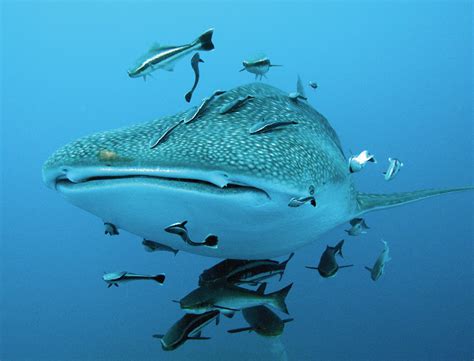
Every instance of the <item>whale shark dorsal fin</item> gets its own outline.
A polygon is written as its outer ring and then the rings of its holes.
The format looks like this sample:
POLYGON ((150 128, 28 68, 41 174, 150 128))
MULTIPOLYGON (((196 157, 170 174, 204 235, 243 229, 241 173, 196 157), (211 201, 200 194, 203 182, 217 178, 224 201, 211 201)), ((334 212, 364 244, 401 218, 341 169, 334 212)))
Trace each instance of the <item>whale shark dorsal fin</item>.
POLYGON ((371 194, 358 192, 356 196, 359 209, 358 215, 375 210, 393 207, 404 204, 413 202, 427 198, 437 196, 442 194, 473 190, 474 190, 474 186, 469 186, 467 187, 445 189, 432 189, 401 193, 381 194, 371 194))

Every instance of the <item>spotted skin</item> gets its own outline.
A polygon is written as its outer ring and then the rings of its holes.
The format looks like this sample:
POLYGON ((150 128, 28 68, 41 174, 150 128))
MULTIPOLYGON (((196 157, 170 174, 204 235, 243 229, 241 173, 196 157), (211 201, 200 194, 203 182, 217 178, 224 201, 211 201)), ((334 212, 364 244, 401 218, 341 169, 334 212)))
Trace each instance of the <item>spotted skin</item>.
POLYGON ((320 235, 369 211, 390 207, 449 192, 471 189, 472 187, 442 190, 429 190, 392 194, 364 194, 356 191, 338 137, 326 119, 306 102, 293 102, 286 93, 266 84, 254 83, 235 88, 214 99, 196 120, 187 124, 181 121, 190 114, 190 110, 131 127, 99 133, 75 141, 55 152, 43 166, 43 179, 48 186, 59 191, 71 203, 145 239, 155 239, 172 248, 213 257, 243 259, 261 259, 285 255, 317 239, 320 235), (164 231, 165 227, 184 219, 188 220, 190 239, 205 239, 210 233, 219 237, 219 248, 193 247, 164 231), (273 119, 277 121, 294 121, 298 124, 254 136, 247 131, 260 119, 273 119), (225 114, 218 113, 222 106, 245 96, 254 96, 252 100, 234 112, 225 114), (171 125, 181 123, 161 142, 151 150, 150 142, 165 132, 171 125), (288 206, 291 200, 309 196, 314 197, 314 202, 295 207, 288 206), (114 155, 112 160, 103 155, 114 155))
POLYGON ((112 151, 122 158, 131 160, 123 162, 115 162, 114 166, 134 164, 139 161, 141 165, 154 165, 203 169, 215 169, 224 170, 232 174, 241 174, 289 185, 305 194, 311 184, 317 189, 327 182, 335 183, 345 181, 347 177, 346 162, 338 137, 325 118, 310 106, 302 103, 292 104, 285 93, 265 84, 256 83, 236 88, 215 99, 207 111, 196 121, 187 125, 181 124, 170 133, 165 142, 151 150, 149 145, 151 140, 185 117, 187 111, 127 128, 99 133, 75 141, 56 152, 45 164, 44 168, 53 168, 63 164, 74 165, 104 165, 98 156, 104 149, 112 151), (279 120, 297 121, 298 125, 286 128, 284 132, 271 132, 255 137, 249 136, 248 129, 255 124, 255 120, 274 117, 279 120), (236 112, 220 115, 219 110, 222 105, 242 96, 253 95, 252 106, 244 106, 236 112))

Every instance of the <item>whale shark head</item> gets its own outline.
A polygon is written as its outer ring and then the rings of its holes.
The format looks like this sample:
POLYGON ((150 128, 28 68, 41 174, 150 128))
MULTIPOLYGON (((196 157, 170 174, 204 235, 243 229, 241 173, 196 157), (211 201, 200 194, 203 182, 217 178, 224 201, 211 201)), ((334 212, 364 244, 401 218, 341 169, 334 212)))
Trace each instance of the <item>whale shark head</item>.
POLYGON ((122 129, 99 133, 74 141, 55 152, 43 166, 43 178, 46 185, 62 194, 69 202, 98 216, 103 220, 146 239, 151 239, 174 248, 214 257, 247 259, 278 256, 289 252, 316 239, 319 235, 365 211, 419 199, 421 194, 411 194, 403 199, 398 196, 361 195, 355 191, 344 155, 337 135, 326 119, 307 103, 290 99, 287 94, 269 85, 255 83, 235 88, 214 99, 200 116, 190 123, 183 122, 189 111, 122 129), (218 248, 198 246, 184 242, 182 237, 164 231, 168 225, 186 220, 188 236, 194 242, 201 242, 211 233, 219 238, 218 248), (297 124, 251 135, 249 128, 266 119, 297 122, 297 124), (254 97, 233 113, 220 114, 219 110, 222 106, 248 94, 254 97), (288 205, 291 199, 308 197, 311 193, 316 200, 317 206, 307 203, 294 208, 288 205), (150 146, 160 138, 165 139, 154 147, 150 146))

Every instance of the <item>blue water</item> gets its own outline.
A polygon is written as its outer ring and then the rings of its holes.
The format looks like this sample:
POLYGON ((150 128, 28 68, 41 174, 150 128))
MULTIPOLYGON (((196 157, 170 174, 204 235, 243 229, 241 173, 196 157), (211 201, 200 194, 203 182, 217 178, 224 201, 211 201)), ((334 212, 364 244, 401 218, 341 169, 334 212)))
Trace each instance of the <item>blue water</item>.
POLYGON ((120 237, 105 237, 101 220, 70 205, 56 193, 44 186, 41 177, 42 164, 54 150, 74 139, 98 131, 120 127, 174 113, 188 107, 183 98, 194 80, 188 58, 178 64, 174 72, 157 71, 147 82, 127 77, 126 69, 154 42, 183 44, 213 26, 216 51, 202 53, 201 78, 192 105, 218 88, 227 89, 253 81, 252 74, 238 72, 243 59, 262 52, 284 67, 271 69, 264 81, 287 91, 294 91, 297 73, 306 81, 318 81, 318 90, 307 89, 310 103, 330 120, 346 151, 369 148, 381 161, 356 175, 358 189, 371 193, 473 185, 473 111, 472 6, 470 2, 405 1, 401 2, 205 2, 11 2, 2 2, 1 142, 0 357, 2 361, 33 360, 285 360, 433 360, 460 361, 474 358, 473 223, 473 192, 449 195, 365 216, 371 231, 362 237, 346 238, 344 262, 357 264, 326 281, 303 266, 316 263, 327 244, 334 244, 345 236, 343 225, 296 253, 282 282, 271 282, 273 290, 292 281, 296 283, 287 300, 293 322, 288 324, 280 341, 270 341, 251 333, 228 335, 225 330, 246 325, 240 315, 203 330, 210 341, 190 341, 174 352, 164 352, 152 334, 165 332, 183 313, 170 300, 182 297, 196 286, 198 273, 218 261, 189 254, 152 254, 144 252, 139 238, 122 230, 120 237), (168 279, 163 287, 144 282, 107 289, 101 278, 104 271, 123 270, 147 273, 166 272, 168 279), (390 243, 392 259, 381 279, 374 283, 362 266, 372 264, 381 249, 381 237, 390 243), (394 181, 385 183, 381 175, 389 155, 402 159, 406 165, 394 181))

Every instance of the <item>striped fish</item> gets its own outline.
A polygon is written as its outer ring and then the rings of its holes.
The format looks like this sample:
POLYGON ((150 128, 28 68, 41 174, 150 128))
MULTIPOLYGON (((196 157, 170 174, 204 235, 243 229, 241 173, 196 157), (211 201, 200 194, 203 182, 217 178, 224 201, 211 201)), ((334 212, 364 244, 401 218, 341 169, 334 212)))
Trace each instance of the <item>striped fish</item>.
POLYGON ((163 46, 156 44, 151 47, 149 51, 138 60, 136 65, 128 70, 128 75, 132 78, 143 77, 146 81, 146 76, 157 69, 163 69, 169 71, 173 71, 174 66, 177 61, 191 52, 199 50, 208 51, 214 49, 214 45, 212 42, 213 29, 209 29, 195 40, 189 44, 178 46, 163 46))

